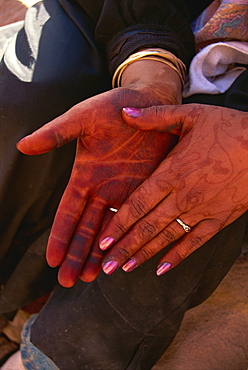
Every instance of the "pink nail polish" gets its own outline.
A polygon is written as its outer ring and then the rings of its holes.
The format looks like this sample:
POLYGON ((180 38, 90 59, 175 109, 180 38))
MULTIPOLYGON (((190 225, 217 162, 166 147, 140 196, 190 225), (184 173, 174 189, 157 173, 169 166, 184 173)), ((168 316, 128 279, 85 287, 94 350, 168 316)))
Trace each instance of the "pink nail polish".
POLYGON ((132 117, 136 117, 140 116, 141 112, 141 110, 137 108, 133 108, 127 107, 129 108, 123 108, 123 110, 126 114, 128 116, 132 117))
POLYGON ((165 262, 158 266, 158 268, 156 272, 157 275, 160 276, 164 274, 166 272, 171 269, 172 266, 171 263, 165 262))
POLYGON ((118 262, 114 261, 109 261, 105 263, 102 268, 103 268, 104 273, 106 273, 108 275, 112 274, 118 267, 119 266, 118 262))
POLYGON ((137 263, 135 259, 131 259, 125 263, 122 267, 122 268, 125 272, 129 272, 132 271, 136 266, 137 268, 137 263))
POLYGON ((110 237, 108 237, 104 238, 104 239, 100 241, 99 245, 100 249, 104 251, 105 250, 106 250, 115 242, 114 238, 110 237))

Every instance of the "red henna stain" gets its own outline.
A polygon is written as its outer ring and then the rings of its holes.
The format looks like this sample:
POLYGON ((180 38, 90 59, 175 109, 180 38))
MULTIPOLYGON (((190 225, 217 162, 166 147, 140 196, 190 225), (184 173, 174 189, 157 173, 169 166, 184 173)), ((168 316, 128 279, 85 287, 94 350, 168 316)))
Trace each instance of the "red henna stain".
POLYGON ((215 174, 227 175, 230 171, 230 169, 226 167, 223 166, 223 162, 218 160, 215 160, 214 162, 213 169, 215 174))
POLYGON ((248 129, 248 113, 241 121, 241 127, 244 129, 248 129))
MULTIPOLYGON (((51 263, 64 258, 59 274, 59 279, 64 286, 70 286, 74 284, 81 271, 94 240, 94 236, 99 232, 99 223, 101 223, 101 214, 104 214, 107 204, 119 208, 133 190, 139 186, 141 182, 149 176, 175 144, 175 137, 169 134, 163 134, 155 132, 144 132, 138 131, 126 125, 122 119, 121 112, 122 107, 130 104, 130 102, 144 106, 152 103, 152 99, 148 95, 121 88, 119 92, 113 90, 103 95, 98 100, 94 98, 82 104, 83 108, 87 104, 87 108, 83 115, 84 121, 88 117, 88 125, 85 130, 86 135, 78 139, 77 146, 76 158, 69 184, 63 197, 57 213, 52 231, 54 237, 62 240, 61 244, 51 237, 49 246, 48 257, 51 263), (99 212, 100 217, 93 217, 99 212), (92 104, 97 100, 97 105, 92 104), (91 202, 91 197, 96 203, 91 202)), ((88 260, 98 265, 98 259, 88 260)), ((80 105, 76 107, 77 115, 80 111, 80 105)), ((63 140, 63 134, 57 141, 63 140)))
POLYGON ((242 136, 237 136, 236 138, 237 140, 240 144, 242 148, 243 149, 247 151, 248 151, 248 140, 246 139, 242 136))

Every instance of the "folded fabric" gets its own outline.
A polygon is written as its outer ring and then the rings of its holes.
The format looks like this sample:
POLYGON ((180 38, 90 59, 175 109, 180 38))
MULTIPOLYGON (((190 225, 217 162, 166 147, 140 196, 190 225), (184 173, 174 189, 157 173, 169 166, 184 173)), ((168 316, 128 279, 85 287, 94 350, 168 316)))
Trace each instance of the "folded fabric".
POLYGON ((190 66, 188 80, 185 84, 183 95, 184 98, 195 94, 217 94, 224 93, 232 84, 239 75, 246 69, 243 65, 248 65, 248 42, 232 41, 228 41, 226 42, 220 42, 208 45, 197 54, 193 59, 190 66))
POLYGON ((8 44, 8 43, 15 33, 17 32, 23 27, 24 21, 20 21, 4 26, 0 27, 0 61, 8 44))

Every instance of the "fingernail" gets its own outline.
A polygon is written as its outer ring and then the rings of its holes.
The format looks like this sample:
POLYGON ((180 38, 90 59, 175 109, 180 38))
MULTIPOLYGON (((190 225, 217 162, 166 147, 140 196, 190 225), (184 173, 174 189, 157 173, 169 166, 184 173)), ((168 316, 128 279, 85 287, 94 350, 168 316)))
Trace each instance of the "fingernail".
POLYGON ((105 238, 99 242, 99 246, 101 250, 105 250, 109 248, 114 242, 115 241, 114 238, 110 237, 107 237, 105 238))
POLYGON ((137 108, 133 108, 127 107, 129 108, 123 108, 123 110, 126 114, 128 116, 132 117, 136 117, 140 116, 141 112, 141 110, 137 108))
POLYGON ((103 268, 103 271, 108 275, 112 274, 118 267, 118 262, 114 261, 109 261, 105 263, 102 268, 103 268))
POLYGON ((131 259, 125 263, 122 267, 122 268, 125 272, 129 272, 132 271, 136 266, 137 268, 137 263, 135 259, 131 259))
POLYGON ((172 267, 171 263, 165 262, 158 266, 158 268, 156 272, 157 275, 160 276, 162 275, 169 270, 170 270, 171 266, 172 267))

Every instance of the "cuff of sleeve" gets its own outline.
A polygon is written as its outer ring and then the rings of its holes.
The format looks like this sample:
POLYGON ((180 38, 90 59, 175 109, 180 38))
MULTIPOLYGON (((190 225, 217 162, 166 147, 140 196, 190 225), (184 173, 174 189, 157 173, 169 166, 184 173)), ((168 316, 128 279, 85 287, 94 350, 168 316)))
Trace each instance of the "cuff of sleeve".
POLYGON ((140 24, 126 29, 118 33, 112 41, 108 48, 109 64, 109 69, 112 76, 118 66, 133 53, 142 48, 153 47, 159 47, 171 52, 184 62, 187 67, 193 55, 194 51, 189 52, 190 48, 186 48, 180 41, 176 33, 166 26, 159 25, 159 26, 154 25, 146 26, 140 24))

